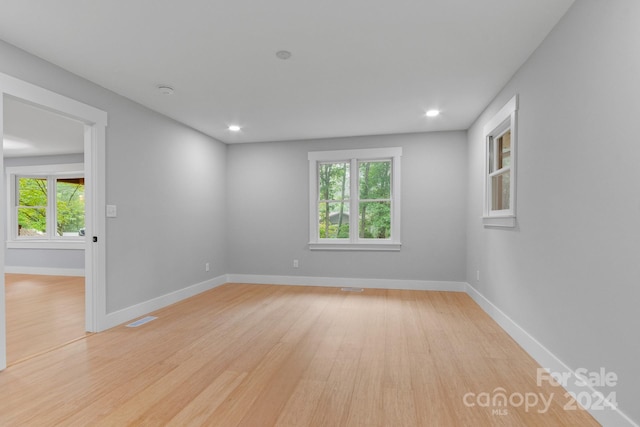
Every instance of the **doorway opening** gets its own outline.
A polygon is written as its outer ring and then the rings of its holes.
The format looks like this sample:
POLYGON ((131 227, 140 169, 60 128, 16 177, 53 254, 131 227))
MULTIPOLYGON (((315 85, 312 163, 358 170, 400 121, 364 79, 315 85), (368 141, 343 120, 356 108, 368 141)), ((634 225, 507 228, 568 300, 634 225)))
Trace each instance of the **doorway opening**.
MULTIPOLYGON (((69 286, 76 288, 76 295, 68 301, 82 299, 82 307, 74 309, 62 303, 57 309, 59 315, 80 311, 74 327, 86 333, 100 331, 106 315, 104 220, 103 212, 105 203, 104 174, 104 152, 106 113, 93 107, 0 73, 0 133, 3 137, 3 154, 0 158, 0 186, 3 190, 0 199, 0 211, 8 213, 8 219, 0 229, 0 370, 7 367, 7 328, 8 324, 6 303, 18 293, 14 284, 20 282, 23 290, 54 290, 51 286, 45 288, 31 276, 14 276, 16 263, 41 276, 50 285, 66 274, 69 286), (62 136, 64 146, 72 140, 75 146, 59 152, 47 153, 38 152, 36 156, 26 156, 20 150, 32 151, 37 143, 37 135, 19 134, 15 127, 20 120, 14 114, 16 109, 47 117, 58 126, 69 125, 74 129, 72 136, 62 136), (5 151, 18 150, 17 158, 22 154, 22 160, 5 160, 5 151), (78 192, 83 192, 84 222, 78 212, 80 196, 78 192), (7 285, 5 286, 5 259, 12 260, 7 265, 7 285), (43 188, 29 195, 29 186, 43 188), (21 199, 20 190, 30 196, 21 199), (71 256, 60 257, 64 253, 71 256)), ((32 118, 26 119, 27 127, 33 131, 47 127, 32 118)), ((39 313, 36 307, 32 305, 33 313, 23 312, 32 324, 36 321, 39 313)), ((13 362, 32 355, 23 354, 9 358, 13 362)), ((69 341, 68 336, 60 342, 54 343, 54 347, 69 341)), ((26 341, 38 341, 36 335, 26 341)), ((49 135, 57 133, 50 130, 49 135)))
POLYGON ((85 336, 85 289, 84 266, 85 227, 84 124, 12 97, 5 97, 3 107, 4 122, 3 151, 7 209, 5 220, 6 233, 5 280, 7 351, 7 362, 9 366, 85 336))

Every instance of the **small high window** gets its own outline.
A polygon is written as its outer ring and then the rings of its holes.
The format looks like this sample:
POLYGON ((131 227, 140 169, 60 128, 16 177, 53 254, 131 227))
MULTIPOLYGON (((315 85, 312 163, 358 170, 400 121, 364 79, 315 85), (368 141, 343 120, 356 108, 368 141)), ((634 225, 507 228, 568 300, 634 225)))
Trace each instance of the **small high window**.
POLYGON ((484 224, 490 226, 497 226, 514 227, 516 214, 515 206, 516 198, 516 176, 515 172, 516 134, 518 99, 515 95, 484 128, 486 151, 486 165, 484 213, 484 224))

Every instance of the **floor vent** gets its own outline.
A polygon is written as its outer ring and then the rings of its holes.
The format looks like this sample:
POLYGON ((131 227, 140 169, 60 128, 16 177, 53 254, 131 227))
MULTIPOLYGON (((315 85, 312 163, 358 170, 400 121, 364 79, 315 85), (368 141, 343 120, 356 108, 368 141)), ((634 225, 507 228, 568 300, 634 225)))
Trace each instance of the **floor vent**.
POLYGON ((351 292, 363 292, 363 288, 349 287, 344 287, 340 289, 342 290, 340 291, 351 292))
POLYGON ((147 323, 153 320, 157 319, 157 317, 151 316, 147 316, 143 318, 142 318, 127 325, 125 326, 128 327, 137 327, 147 323))

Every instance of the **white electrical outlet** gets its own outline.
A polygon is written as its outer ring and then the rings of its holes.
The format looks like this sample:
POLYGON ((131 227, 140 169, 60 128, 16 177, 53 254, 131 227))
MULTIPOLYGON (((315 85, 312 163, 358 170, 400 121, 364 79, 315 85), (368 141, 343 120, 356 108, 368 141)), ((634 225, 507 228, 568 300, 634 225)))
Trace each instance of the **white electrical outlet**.
POLYGON ((296 259, 294 259, 293 262, 293 267, 295 268, 299 268, 299 261, 296 259))
POLYGON ((205 265, 205 271, 208 271, 206 272, 210 271, 210 264, 208 261, 205 265))

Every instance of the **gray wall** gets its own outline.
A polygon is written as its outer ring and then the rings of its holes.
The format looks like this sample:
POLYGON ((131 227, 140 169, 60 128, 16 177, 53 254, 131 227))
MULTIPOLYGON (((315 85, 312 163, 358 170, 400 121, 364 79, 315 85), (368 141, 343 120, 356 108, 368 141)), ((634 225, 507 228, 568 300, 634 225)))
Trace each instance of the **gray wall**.
MULTIPOLYGON (((84 257, 84 250, 38 249, 23 249, 7 248, 5 251, 5 265, 9 267, 28 267, 49 268, 72 269, 84 269, 85 262, 84 257)), ((84 163, 84 158, 83 154, 73 154, 69 155, 43 156, 9 158, 4 158, 5 177, 7 167, 74 163, 84 163)), ((8 225, 5 220, 5 233, 8 225)))
POLYGON ((19 268, 16 271, 24 272, 28 273, 30 268, 65 269, 83 270, 85 264, 84 255, 84 250, 58 249, 39 249, 7 248, 5 251, 5 267, 9 267, 19 268))
POLYGON ((466 189, 467 184, 466 161, 466 132, 445 132, 441 133, 395 135, 233 145, 228 147, 228 205, 229 273, 331 277, 397 279, 448 281, 465 281, 466 189), (402 168, 402 250, 398 252, 344 252, 310 251, 307 244, 309 239, 309 197, 307 152, 312 151, 361 148, 390 147, 403 147, 402 168), (292 265, 292 259, 299 259, 301 267, 294 269, 292 265))
POLYGON ((570 367, 596 371, 602 366, 620 376, 616 391, 621 410, 640 423, 640 407, 636 404, 640 391, 640 346, 638 340, 640 289, 638 282, 640 275, 640 145, 637 140, 640 133, 640 54, 640 2, 633 0, 583 0, 575 3, 560 23, 469 130, 469 195, 467 280, 478 290, 570 367), (520 96, 518 143, 518 227, 513 230, 484 229, 481 224, 483 184, 483 125, 517 92, 520 96), (476 282, 476 269, 481 271, 481 280, 476 282))
POLYGON ((217 141, 14 47, 0 41, 0 71, 106 111, 109 122, 106 133, 106 203, 118 205, 118 218, 108 218, 106 231, 107 269, 107 312, 112 312, 223 274, 227 271, 225 248, 226 146, 217 141), (204 262, 211 262, 211 272, 205 272, 204 262))
POLYGON ((48 156, 13 157, 4 158, 5 173, 7 167, 9 167, 43 165, 61 164, 80 163, 84 163, 84 155, 81 153, 77 154, 56 155, 48 156))

